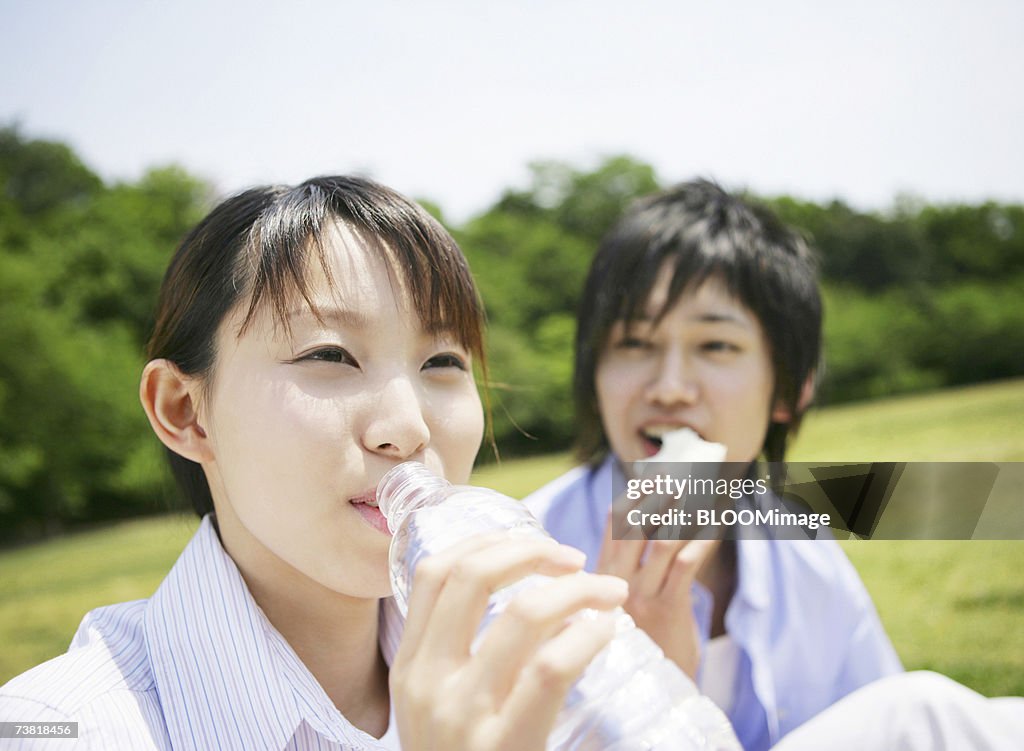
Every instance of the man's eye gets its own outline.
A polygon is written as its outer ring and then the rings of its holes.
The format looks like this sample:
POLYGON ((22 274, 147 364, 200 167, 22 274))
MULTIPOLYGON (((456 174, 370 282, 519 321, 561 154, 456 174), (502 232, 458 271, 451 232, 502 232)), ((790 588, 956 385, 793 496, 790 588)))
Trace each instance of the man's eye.
POLYGON ((616 346, 622 349, 646 349, 652 346, 649 340, 633 336, 623 336, 618 342, 616 346))
POLYGON ((739 347, 733 343, 721 340, 710 340, 701 344, 701 350, 708 352, 734 352, 739 351, 739 347))
POLYGON ((356 360, 344 349, 337 347, 325 347, 313 351, 299 358, 300 361, 311 361, 347 364, 358 367, 356 360))
POLYGON ((452 353, 444 353, 429 358, 424 365, 424 369, 449 368, 455 368, 465 371, 466 367, 464 360, 457 355, 452 353))

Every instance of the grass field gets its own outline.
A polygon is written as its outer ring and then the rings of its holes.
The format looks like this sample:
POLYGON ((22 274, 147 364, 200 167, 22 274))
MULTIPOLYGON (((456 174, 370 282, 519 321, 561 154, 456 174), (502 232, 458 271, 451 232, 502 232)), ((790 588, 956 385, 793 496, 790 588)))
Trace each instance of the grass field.
MULTIPOLYGON (((923 542, 855 541, 842 543, 873 595, 883 620, 907 668, 935 669, 988 695, 1024 693, 1024 542, 923 542)), ((130 522, 0 554, 0 683, 35 664, 63 652, 83 614, 94 606, 149 596, 163 578, 197 525, 189 517, 165 517, 130 522)), ((791 458, 812 461, 841 460, 954 460, 1024 461, 1024 379, 976 387, 821 410, 809 417, 791 458)), ((485 466, 473 480, 520 497, 572 466, 567 454, 485 466)))

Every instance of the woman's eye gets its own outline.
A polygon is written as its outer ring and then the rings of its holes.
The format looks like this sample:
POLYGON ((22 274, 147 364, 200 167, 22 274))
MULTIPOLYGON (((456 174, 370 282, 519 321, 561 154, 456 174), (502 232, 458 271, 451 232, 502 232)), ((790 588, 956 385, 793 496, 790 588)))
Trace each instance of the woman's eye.
POLYGON ((313 351, 299 358, 300 361, 311 361, 347 364, 358 367, 356 360, 344 349, 337 347, 325 347, 313 351))
POLYGON ((447 368, 456 368, 460 370, 466 370, 466 365, 463 359, 457 355, 452 353, 446 353, 433 356, 423 365, 424 369, 447 368))

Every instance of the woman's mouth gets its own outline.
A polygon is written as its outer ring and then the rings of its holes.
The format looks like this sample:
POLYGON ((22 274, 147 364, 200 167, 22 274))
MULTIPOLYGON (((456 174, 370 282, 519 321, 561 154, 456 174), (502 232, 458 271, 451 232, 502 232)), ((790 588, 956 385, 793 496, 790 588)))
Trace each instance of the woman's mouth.
POLYGON ((392 533, 388 526, 386 519, 377 506, 376 491, 369 491, 353 498, 349 501, 357 511, 366 523, 378 531, 390 537, 392 533))

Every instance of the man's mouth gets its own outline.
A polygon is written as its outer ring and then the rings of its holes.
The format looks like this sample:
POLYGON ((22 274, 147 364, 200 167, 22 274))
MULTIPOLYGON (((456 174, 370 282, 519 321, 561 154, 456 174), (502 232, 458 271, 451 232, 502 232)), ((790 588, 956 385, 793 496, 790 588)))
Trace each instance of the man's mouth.
POLYGON ((648 456, 653 456, 660 451, 664 443, 664 436, 679 429, 687 426, 676 423, 674 424, 652 424, 642 427, 639 431, 640 436, 644 444, 645 450, 648 456))
POLYGON ((694 462, 719 464, 725 460, 727 452, 726 445, 707 440, 690 426, 667 426, 659 423, 643 426, 641 433, 648 454, 647 459, 662 462, 694 462))

